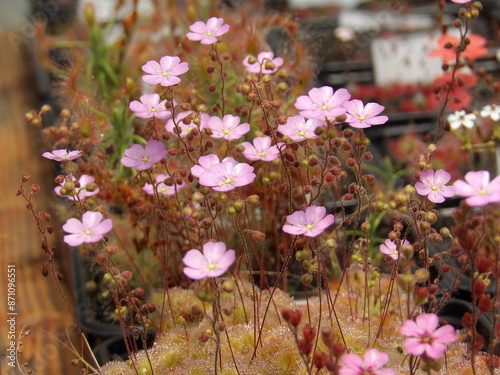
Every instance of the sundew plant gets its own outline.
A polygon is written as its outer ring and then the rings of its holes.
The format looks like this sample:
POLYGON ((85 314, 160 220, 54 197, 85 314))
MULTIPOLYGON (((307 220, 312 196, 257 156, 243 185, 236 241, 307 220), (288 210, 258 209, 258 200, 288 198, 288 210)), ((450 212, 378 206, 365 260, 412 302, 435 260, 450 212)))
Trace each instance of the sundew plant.
MULTIPOLYGON (((297 36, 297 25, 282 15, 267 16, 188 2, 185 11, 158 12, 148 26, 142 25, 135 9, 122 23, 124 36, 108 45, 89 5, 85 10, 88 40, 74 44, 74 65, 54 67, 61 78, 62 110, 59 124, 44 129, 41 125, 49 107, 28 113, 27 120, 40 127, 50 149, 41 156, 57 161, 62 168, 54 183, 65 244, 79 249, 102 269, 101 292, 116 308, 108 313, 122 329, 130 359, 101 366, 80 360, 87 373, 112 374, 432 374, 493 374, 499 366, 498 290, 500 177, 494 177, 495 170, 471 169, 458 178, 435 161, 445 135, 458 138, 469 156, 481 147, 496 152, 500 117, 493 78, 474 70, 474 60, 481 56, 469 27, 483 9, 480 2, 453 0, 463 5, 451 26, 461 33, 455 40, 445 32, 429 58, 443 58, 443 76, 434 89, 440 112, 435 131, 426 137, 403 184, 387 186, 366 170, 377 163, 364 128, 389 126, 390 115, 380 103, 357 100, 346 88, 312 87, 313 65, 297 36), (469 310, 452 322, 442 312, 461 286, 470 288, 469 310), (469 100, 464 74, 493 86, 492 102, 486 105, 469 100), (440 219, 440 205, 464 197, 454 214, 455 226, 445 227, 440 219), (264 41, 269 26, 286 31, 282 48, 272 48, 264 41), (148 329, 156 332, 153 346, 137 352, 130 337, 145 341, 148 329), (490 120, 490 130, 473 134, 478 112, 490 120), (486 333, 478 329, 478 321, 486 319, 492 329, 486 333), (80 64, 90 55, 92 64, 80 64)), ((60 283, 47 237, 53 230, 48 213, 36 213, 30 201, 38 186, 25 190, 22 184, 19 191, 38 223, 47 257, 44 267, 60 283)))

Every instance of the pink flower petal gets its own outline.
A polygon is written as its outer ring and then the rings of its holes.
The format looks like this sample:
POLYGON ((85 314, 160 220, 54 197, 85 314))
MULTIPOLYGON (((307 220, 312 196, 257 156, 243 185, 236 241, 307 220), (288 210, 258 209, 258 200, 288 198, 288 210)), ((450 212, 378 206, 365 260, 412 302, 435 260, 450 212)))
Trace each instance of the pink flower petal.
POLYGON ((205 256, 198 250, 194 249, 191 249, 185 254, 182 260, 185 265, 191 268, 198 269, 202 267, 207 264, 207 260, 205 256))

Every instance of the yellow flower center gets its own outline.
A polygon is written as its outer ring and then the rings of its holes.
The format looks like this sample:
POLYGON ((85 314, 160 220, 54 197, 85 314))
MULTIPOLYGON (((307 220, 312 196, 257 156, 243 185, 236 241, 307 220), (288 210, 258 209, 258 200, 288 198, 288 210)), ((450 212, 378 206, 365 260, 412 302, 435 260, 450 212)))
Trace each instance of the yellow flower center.
POLYGON ((308 230, 314 229, 313 228, 315 227, 311 224, 309 224, 304 227, 308 230))
POLYGON ((431 188, 431 190, 436 191, 438 190, 438 187, 436 185, 432 185, 431 188))
POLYGON ((165 77, 169 76, 171 74, 168 72, 162 72, 161 75, 165 77))
POLYGON ((93 232, 89 229, 88 229, 84 231, 84 234, 87 235, 91 235, 92 233, 93 232))
POLYGON ((258 154, 261 158, 262 157, 266 156, 266 152, 261 152, 258 154))
POLYGON ((232 183, 233 179, 231 178, 226 178, 228 179, 224 180, 222 184, 226 184, 228 185, 232 183))
POLYGON ((224 131, 223 129, 223 134, 227 135, 230 134, 230 130, 226 129, 224 131))
POLYGON ((303 131, 299 131, 298 135, 303 137, 306 136, 307 132, 303 131))
POLYGON ((488 192, 484 189, 481 189, 479 192, 480 195, 486 195, 487 193, 488 192))
POLYGON ((157 112, 157 109, 156 108, 152 108, 151 107, 150 112, 157 112))
POLYGON ((217 268, 215 264, 211 263, 207 265, 208 270, 212 271, 215 270, 217 269, 215 268, 217 268))
POLYGON ((211 31, 209 31, 205 34, 208 36, 212 36, 213 34, 213 32, 211 31))
POLYGON ((147 162, 151 161, 151 158, 148 156, 144 157, 142 159, 143 162, 147 162))
POLYGON ((366 116, 362 115, 357 118, 360 118, 358 119, 362 121, 366 120, 366 116))
POLYGON ((327 110, 328 108, 328 106, 324 104, 325 105, 323 105, 319 108, 322 110, 327 110))

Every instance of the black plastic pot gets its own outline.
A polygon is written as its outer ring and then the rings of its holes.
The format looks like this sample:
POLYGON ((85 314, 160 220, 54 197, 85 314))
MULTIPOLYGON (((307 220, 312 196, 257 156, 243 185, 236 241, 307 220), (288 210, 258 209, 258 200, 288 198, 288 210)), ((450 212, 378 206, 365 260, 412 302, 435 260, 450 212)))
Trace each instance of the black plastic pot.
MULTIPOLYGON (((129 358, 129 354, 127 350, 127 346, 123 335, 117 335, 106 340, 97 346, 93 351, 95 357, 99 364, 99 365, 103 365, 113 360, 126 360, 129 358)), ((140 350, 144 349, 144 341, 138 333, 127 335, 126 340, 128 340, 129 347, 132 350, 140 350)), ((155 337, 155 331, 148 331, 146 339, 146 345, 148 349, 153 345, 155 337)))
POLYGON ((71 258, 71 264, 73 279, 73 289, 76 307, 76 315, 78 324, 84 333, 94 336, 101 339, 123 334, 119 324, 113 324, 105 322, 98 318, 98 306, 87 289, 87 282, 91 280, 91 263, 89 259, 81 256, 79 248, 70 248, 71 258))

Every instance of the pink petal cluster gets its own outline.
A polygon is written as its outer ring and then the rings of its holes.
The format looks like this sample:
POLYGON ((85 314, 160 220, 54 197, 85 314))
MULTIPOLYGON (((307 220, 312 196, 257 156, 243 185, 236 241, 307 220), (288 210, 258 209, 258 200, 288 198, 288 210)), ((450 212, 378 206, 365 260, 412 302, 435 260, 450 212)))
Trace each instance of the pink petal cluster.
POLYGON ((66 161, 73 160, 81 156, 82 151, 78 151, 78 150, 68 152, 67 149, 60 149, 58 150, 54 150, 51 152, 45 152, 41 155, 46 158, 57 161, 66 161))
POLYGON ((140 171, 148 169, 152 167, 155 163, 160 161, 167 155, 167 151, 164 146, 163 142, 156 140, 149 140, 144 148, 140 144, 135 144, 129 148, 124 151, 125 156, 121 159, 121 163, 125 166, 134 168, 140 171))
POLYGON ((154 187, 153 184, 146 183, 142 189, 145 192, 150 195, 154 195, 155 186, 158 193, 164 195, 168 196, 173 195, 180 189, 185 186, 185 181, 180 184, 169 186, 164 183, 165 180, 170 177, 168 174, 158 174, 155 178, 156 183, 154 187))
POLYGON ((432 169, 427 169, 429 170, 422 171, 419 178, 421 180, 415 184, 415 188, 418 194, 422 196, 427 196, 430 201, 436 203, 441 203, 445 201, 445 197, 452 197, 455 193, 455 188, 452 186, 445 186, 451 180, 451 175, 442 169, 435 171, 432 169))
POLYGON ((78 246, 84 243, 95 243, 101 241, 106 233, 110 232, 113 226, 111 219, 104 219, 101 212, 88 211, 83 213, 81 221, 75 218, 70 218, 62 227, 63 230, 69 234, 64 236, 64 242, 71 246, 78 246))
POLYGON ((331 214, 326 215, 326 208, 322 206, 308 206, 305 211, 297 211, 287 216, 286 223, 282 228, 284 232, 294 235, 304 235, 310 237, 315 237, 322 233, 326 228, 334 223, 334 216, 331 214))
MULTIPOLYGON (((205 172, 209 171, 212 166, 216 164, 220 163, 219 157, 217 155, 213 154, 210 154, 199 157, 198 160, 199 165, 196 165, 191 168, 191 174, 196 177, 198 178, 205 172)), ((226 158, 221 161, 225 161, 236 162, 233 158, 229 157, 226 158)))
POLYGON ((209 119, 207 123, 207 127, 211 129, 213 133, 210 137, 214 138, 230 140, 234 140, 238 139, 250 131, 250 126, 248 123, 244 123, 240 124, 240 117, 227 114, 222 119, 218 116, 214 116, 209 119))
POLYGON ((59 184, 61 185, 54 188, 55 193, 59 196, 65 197, 72 201, 76 201, 77 199, 82 200, 87 197, 95 195, 99 193, 99 187, 92 191, 87 191, 85 187, 87 184, 95 182, 94 177, 84 174, 79 178, 78 182, 78 186, 73 189, 74 194, 70 195, 62 195, 60 192, 68 180, 74 182, 77 180, 74 176, 67 176, 65 180, 59 184))
MULTIPOLYGON (((385 254, 387 255, 394 260, 397 260, 399 257, 399 250, 397 246, 394 242, 389 239, 386 239, 384 243, 380 245, 380 251, 385 254)), ((410 244, 410 242, 406 240, 401 241, 401 245, 405 245, 410 244)))
POLYGON ((220 162, 216 155, 211 154, 199 158, 198 162, 200 165, 191 167, 191 171, 192 175, 199 178, 200 185, 210 187, 216 191, 224 192, 232 190, 238 187, 247 185, 253 182, 256 176, 253 167, 246 163, 238 163, 237 161, 230 157, 224 159, 220 162))
POLYGON ((452 2, 460 4, 464 4, 469 2, 472 0, 451 0, 452 2))
POLYGON ((200 280, 206 278, 215 278, 224 274, 234 262, 236 256, 234 250, 230 249, 226 251, 226 245, 222 242, 208 242, 203 245, 203 253, 196 249, 189 250, 185 255, 182 260, 186 267, 183 270, 184 274, 190 278, 196 280, 200 280))
POLYGON ((166 109, 166 100, 160 101, 160 96, 155 93, 151 94, 145 94, 140 97, 140 101, 134 100, 129 105, 129 109, 134 112, 135 116, 140 118, 147 119, 155 117, 161 119, 165 119, 171 116, 171 112, 166 109))
POLYGON ((303 95, 298 97, 295 103, 295 107, 300 110, 300 115, 310 119, 318 119, 322 120, 327 119, 334 121, 336 117, 345 114, 344 103, 350 99, 351 95, 348 90, 344 88, 334 91, 332 87, 326 86, 319 88, 314 88, 309 91, 307 95, 303 95))
POLYGON ((202 130, 207 127, 208 120, 211 119, 209 115, 205 113, 200 113, 200 123, 196 124, 192 121, 186 121, 186 118, 194 112, 192 111, 187 111, 183 112, 179 112, 175 117, 175 123, 173 119, 169 119, 166 124, 165 129, 169 132, 182 138, 186 137, 195 129, 202 130), (175 124, 177 124, 178 131, 177 132, 175 124))
POLYGON ((357 128, 367 128, 373 125, 378 125, 383 124, 388 121, 388 116, 377 116, 386 108, 376 103, 369 103, 364 106, 362 101, 357 99, 345 102, 343 106, 346 111, 346 122, 351 126, 357 128))
POLYGON ((425 355, 430 358, 435 360, 441 357, 446 350, 446 344, 455 342, 456 338, 454 328, 450 325, 444 325, 438 329, 439 321, 437 314, 421 314, 416 317, 415 321, 409 320, 404 322, 400 330, 402 334, 410 337, 404 340, 403 346, 408 353, 415 356, 420 356, 425 355))
POLYGON ((260 52, 257 57, 256 61, 252 63, 248 63, 251 56, 244 57, 243 64, 250 73, 254 73, 271 74, 276 72, 283 64, 283 58, 279 57, 274 58, 274 52, 260 52), (266 63, 271 61, 274 65, 274 67, 270 69, 266 69, 266 63))
POLYGON ((339 369, 339 375, 396 375, 395 371, 391 369, 381 369, 386 365, 389 360, 389 355, 386 353, 373 348, 368 350, 365 354, 363 360, 359 355, 352 353, 342 356, 343 365, 339 369))
POLYGON ((180 62, 180 58, 176 56, 163 56, 158 64, 158 61, 151 60, 142 66, 142 70, 148 74, 142 76, 143 81, 149 84, 155 85, 159 84, 166 87, 179 84, 181 80, 178 76, 187 72, 189 69, 187 62, 180 62))
POLYGON ((197 21, 193 24, 190 27, 191 32, 188 32, 186 35, 189 40, 196 41, 200 41, 200 43, 208 45, 209 44, 213 44, 218 41, 217 37, 221 36, 229 31, 230 27, 229 25, 225 24, 223 18, 210 17, 205 24, 203 21, 197 21))
POLYGON ((323 121, 318 119, 307 119, 300 115, 288 117, 286 124, 280 125, 278 126, 277 130, 284 135, 287 136, 294 141, 297 142, 303 141, 307 139, 311 139, 319 137, 315 133, 315 129, 325 124, 323 121))
POLYGON ((462 196, 467 197, 465 200, 468 205, 472 207, 479 207, 494 203, 500 203, 500 176, 495 177, 490 183, 490 173, 484 170, 482 171, 469 171, 464 177, 465 181, 461 180, 455 181, 453 185, 456 194, 462 196))
POLYGON ((279 157, 279 150, 285 143, 280 142, 275 145, 271 146, 272 140, 271 138, 267 136, 253 138, 253 145, 249 142, 244 142, 240 144, 245 148, 243 155, 248 159, 254 161, 258 160, 267 161, 272 161, 279 157))

